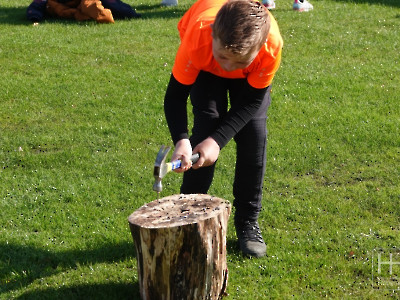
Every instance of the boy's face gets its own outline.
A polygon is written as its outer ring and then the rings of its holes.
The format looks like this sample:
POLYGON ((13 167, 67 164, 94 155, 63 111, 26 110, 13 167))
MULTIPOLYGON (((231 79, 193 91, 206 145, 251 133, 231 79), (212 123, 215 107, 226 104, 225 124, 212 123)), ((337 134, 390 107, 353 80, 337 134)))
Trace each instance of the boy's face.
POLYGON ((218 39, 213 38, 212 47, 213 55, 215 59, 221 67, 224 70, 228 72, 234 71, 238 69, 243 69, 249 66, 258 54, 258 50, 255 50, 245 56, 240 56, 242 55, 235 54, 228 50, 223 47, 218 39))

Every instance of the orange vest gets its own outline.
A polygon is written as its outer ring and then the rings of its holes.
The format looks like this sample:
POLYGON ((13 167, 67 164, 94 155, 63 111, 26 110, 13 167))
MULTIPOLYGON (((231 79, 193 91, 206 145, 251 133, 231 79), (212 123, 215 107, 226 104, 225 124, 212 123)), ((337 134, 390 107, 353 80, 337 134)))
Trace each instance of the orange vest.
POLYGON ((255 88, 264 88, 270 85, 275 74, 280 64, 283 41, 276 21, 270 13, 271 26, 266 42, 252 63, 246 69, 240 69, 230 72, 224 71, 213 57, 212 48, 212 29, 210 25, 214 22, 215 17, 220 8, 228 0, 199 0, 186 12, 178 24, 178 28, 181 40, 181 43, 176 55, 175 62, 172 71, 174 76, 180 83, 189 85, 194 83, 200 71, 205 71, 224 78, 247 78, 249 84, 255 88))

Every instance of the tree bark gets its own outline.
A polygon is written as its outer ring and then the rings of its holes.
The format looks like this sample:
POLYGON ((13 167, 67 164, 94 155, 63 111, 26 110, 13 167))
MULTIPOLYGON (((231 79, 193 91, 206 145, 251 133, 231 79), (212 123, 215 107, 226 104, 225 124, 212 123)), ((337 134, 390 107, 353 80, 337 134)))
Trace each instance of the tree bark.
POLYGON ((231 209, 230 203, 223 199, 203 194, 194 194, 188 195, 180 194, 166 197, 149 203, 143 206, 130 215, 128 219, 136 250, 140 293, 142 300, 172 300, 221 299, 226 291, 228 272, 226 261, 226 239, 227 225, 231 209))

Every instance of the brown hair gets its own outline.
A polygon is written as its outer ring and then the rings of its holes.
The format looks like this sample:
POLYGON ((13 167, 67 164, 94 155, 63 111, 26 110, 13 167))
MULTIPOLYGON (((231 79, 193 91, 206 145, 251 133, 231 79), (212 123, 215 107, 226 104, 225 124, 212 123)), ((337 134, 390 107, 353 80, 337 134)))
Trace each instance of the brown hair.
POLYGON ((270 27, 270 19, 267 9, 259 2, 252 0, 230 0, 223 5, 217 14, 213 26, 213 37, 219 40, 222 46, 233 53, 241 56, 245 56, 249 53, 256 49, 257 51, 265 43, 270 27))

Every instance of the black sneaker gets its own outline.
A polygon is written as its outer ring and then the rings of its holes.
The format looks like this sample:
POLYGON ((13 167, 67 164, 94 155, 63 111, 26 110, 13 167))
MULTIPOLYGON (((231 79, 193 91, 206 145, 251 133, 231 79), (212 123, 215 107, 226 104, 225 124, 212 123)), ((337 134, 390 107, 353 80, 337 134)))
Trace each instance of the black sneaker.
POLYGON ((257 221, 235 221, 236 232, 238 239, 239 247, 242 252, 247 255, 257 257, 261 257, 266 255, 266 245, 260 232, 259 225, 257 221))

